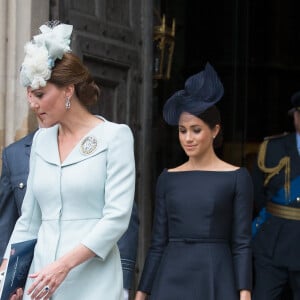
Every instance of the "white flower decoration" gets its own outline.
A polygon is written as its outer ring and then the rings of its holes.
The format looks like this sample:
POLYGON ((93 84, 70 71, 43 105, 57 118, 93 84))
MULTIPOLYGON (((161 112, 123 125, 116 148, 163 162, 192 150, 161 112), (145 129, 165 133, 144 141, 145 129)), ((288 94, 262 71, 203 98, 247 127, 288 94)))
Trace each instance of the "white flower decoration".
POLYGON ((30 42, 25 45, 25 57, 24 61, 22 65, 21 74, 21 81, 24 86, 31 86, 33 90, 46 85, 46 80, 50 79, 51 74, 51 70, 48 65, 48 52, 45 46, 34 44, 30 42))
POLYGON ((26 87, 29 86, 34 89, 45 86, 47 81, 51 76, 51 71, 57 58, 61 59, 64 53, 71 51, 69 46, 70 44, 70 39, 73 27, 72 25, 60 24, 53 28, 44 25, 40 27, 41 34, 34 36, 33 40, 25 45, 25 58, 21 68, 20 77, 21 84, 26 87))

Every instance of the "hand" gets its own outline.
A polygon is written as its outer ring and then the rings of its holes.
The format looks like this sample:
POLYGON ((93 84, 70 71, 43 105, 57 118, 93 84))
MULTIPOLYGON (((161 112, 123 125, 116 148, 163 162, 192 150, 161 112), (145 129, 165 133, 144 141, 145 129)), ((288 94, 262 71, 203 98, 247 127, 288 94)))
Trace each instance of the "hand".
POLYGON ((0 267, 0 272, 7 270, 6 269, 7 264, 8 260, 7 259, 3 259, 0 267))
POLYGON ((251 300, 251 292, 248 290, 240 290, 240 300, 251 300))
POLYGON ((5 276, 5 271, 0 271, 0 295, 1 293, 3 288, 5 276))
POLYGON ((23 289, 19 288, 15 293, 15 294, 10 297, 9 300, 22 300, 23 294, 23 289))
POLYGON ((40 299, 48 300, 54 293, 63 281, 69 272, 69 270, 65 265, 58 261, 55 262, 47 266, 39 272, 29 275, 29 278, 35 279, 32 285, 28 288, 27 294, 31 296, 31 299, 39 300, 40 299))
POLYGON ((143 292, 139 291, 137 291, 135 297, 135 299, 133 300, 146 300, 147 298, 147 294, 143 292))

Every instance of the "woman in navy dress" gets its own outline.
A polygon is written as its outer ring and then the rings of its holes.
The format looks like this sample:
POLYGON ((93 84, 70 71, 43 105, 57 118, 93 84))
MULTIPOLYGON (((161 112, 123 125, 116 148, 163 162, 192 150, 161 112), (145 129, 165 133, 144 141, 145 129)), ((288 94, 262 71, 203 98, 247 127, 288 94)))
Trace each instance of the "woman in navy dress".
POLYGON ((251 227, 252 207, 252 184, 248 171, 220 160, 215 153, 214 144, 220 142, 220 114, 215 104, 223 95, 223 86, 211 65, 207 63, 205 70, 189 78, 185 84, 185 89, 177 92, 167 101, 164 107, 164 120, 171 125, 178 125, 180 143, 188 157, 188 161, 176 168, 163 170, 157 181, 155 214, 152 241, 145 263, 135 300, 145 300, 148 295, 151 300, 251 300, 252 276, 251 227))

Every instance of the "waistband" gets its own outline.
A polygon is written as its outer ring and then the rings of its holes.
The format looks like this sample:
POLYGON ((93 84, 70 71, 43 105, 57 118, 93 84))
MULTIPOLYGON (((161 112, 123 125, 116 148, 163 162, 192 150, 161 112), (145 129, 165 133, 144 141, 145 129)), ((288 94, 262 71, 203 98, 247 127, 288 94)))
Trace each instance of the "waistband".
POLYGON ((272 202, 267 202, 266 208, 268 212, 274 216, 281 218, 292 220, 300 220, 300 208, 293 207, 276 204, 272 202))
POLYGON ((216 238, 171 238, 170 237, 169 242, 176 242, 193 243, 228 243, 228 240, 224 239, 216 238))

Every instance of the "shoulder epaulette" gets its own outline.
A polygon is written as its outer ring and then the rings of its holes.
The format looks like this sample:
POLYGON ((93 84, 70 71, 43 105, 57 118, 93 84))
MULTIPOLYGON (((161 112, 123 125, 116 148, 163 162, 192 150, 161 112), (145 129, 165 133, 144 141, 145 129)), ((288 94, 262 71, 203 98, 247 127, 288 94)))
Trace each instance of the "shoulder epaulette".
POLYGON ((264 137, 263 141, 264 140, 265 141, 275 139, 284 137, 288 135, 290 133, 288 132, 283 132, 283 133, 270 136, 264 137))
MULTIPOLYGON (((261 144, 259 148, 257 163, 260 170, 265 173, 266 176, 264 182, 264 186, 266 186, 272 177, 279 173, 280 170, 284 169, 285 177, 284 190, 285 188, 285 196, 288 201, 290 198, 290 158, 291 157, 287 156, 282 157, 277 165, 273 167, 266 167, 265 162, 265 158, 268 144, 269 140, 264 140, 261 144)), ((281 137, 283 136, 282 134, 281 137)))

